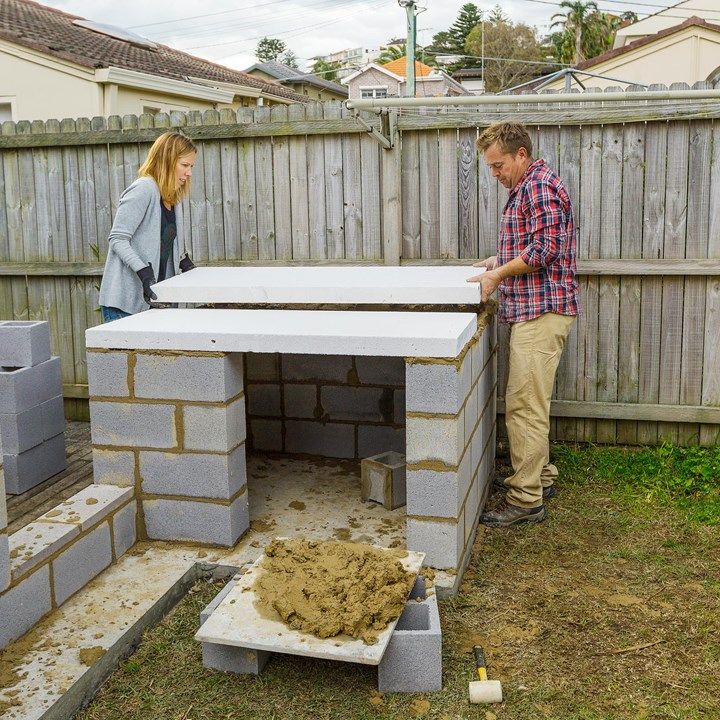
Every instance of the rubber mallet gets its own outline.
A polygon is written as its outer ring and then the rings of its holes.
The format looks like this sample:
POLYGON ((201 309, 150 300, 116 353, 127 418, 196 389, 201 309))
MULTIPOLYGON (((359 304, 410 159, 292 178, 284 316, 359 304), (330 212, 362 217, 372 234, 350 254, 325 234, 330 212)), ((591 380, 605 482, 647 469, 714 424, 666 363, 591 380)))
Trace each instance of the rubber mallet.
POLYGON ((479 646, 473 647, 473 653, 478 674, 480 680, 469 683, 469 695, 471 704, 500 703, 503 699, 501 682, 497 680, 488 680, 487 676, 486 665, 483 649, 479 646))

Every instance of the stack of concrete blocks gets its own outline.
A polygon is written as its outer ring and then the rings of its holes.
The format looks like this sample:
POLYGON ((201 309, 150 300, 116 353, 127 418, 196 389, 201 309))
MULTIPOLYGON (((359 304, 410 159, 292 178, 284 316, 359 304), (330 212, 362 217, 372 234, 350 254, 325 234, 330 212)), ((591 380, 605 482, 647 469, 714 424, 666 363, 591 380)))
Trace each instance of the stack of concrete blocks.
POLYGON ((191 541, 231 547, 249 527, 249 518, 245 455, 245 399, 243 391, 243 356, 237 353, 112 350, 89 350, 87 354, 95 483, 134 488, 140 501, 139 518, 142 536, 155 540, 191 541))
MULTIPOLYGON (((208 642, 202 642, 202 654, 204 667, 221 671, 243 674, 259 674, 264 668, 272 653, 267 651, 208 642)), ((200 625, 203 625, 236 583, 236 579, 231 579, 212 601, 200 612, 200 625)))
POLYGON ((407 548, 426 552, 425 564, 437 569, 456 571, 460 576, 468 562, 480 512, 486 498, 493 470, 496 423, 496 329, 494 316, 481 315, 478 320, 479 331, 455 359, 420 358, 407 361, 406 403, 407 451, 407 548))
POLYGON ((378 668, 378 689, 382 692, 436 692, 442 690, 442 637, 437 599, 434 589, 426 587, 426 582, 422 576, 418 576, 405 608, 398 621, 378 668))
POLYGON ((403 358, 391 357, 281 354, 277 353, 246 353, 246 385, 250 444, 254 450, 317 455, 336 458, 359 459, 390 450, 403 453, 405 448, 405 369, 403 358))
MULTIPOLYGON (((91 485, 8 537, 5 530, 0 531, 0 569, 4 585, 0 595, 0 649, 20 637, 52 610, 60 606, 130 548, 136 542, 136 524, 137 506, 132 488, 91 485), (10 576, 8 581, 6 555, 9 559, 10 576)), ((3 494, 0 520, 3 527, 7 523, 3 494)))
POLYGON ((46 321, 0 321, 0 434, 2 441, 6 493, 21 494, 65 469, 66 459, 64 436, 64 410, 60 361, 59 357, 51 357, 49 329, 46 321))

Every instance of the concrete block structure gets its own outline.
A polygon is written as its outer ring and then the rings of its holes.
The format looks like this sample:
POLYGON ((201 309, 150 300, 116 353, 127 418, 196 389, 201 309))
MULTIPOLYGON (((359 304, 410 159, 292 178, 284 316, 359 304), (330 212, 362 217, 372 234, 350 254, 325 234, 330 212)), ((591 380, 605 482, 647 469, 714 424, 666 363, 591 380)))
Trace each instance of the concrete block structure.
POLYGON ((0 649, 21 636, 53 609, 58 607, 99 573, 129 549, 135 541, 135 521, 137 506, 132 488, 91 485, 11 535, 6 532, 5 496, 0 494, 0 518, 4 524, 0 534, 0 572, 4 566, 5 558, 9 558, 9 581, 0 591, 0 649))
POLYGON ((382 692, 436 692, 442 690, 442 636, 436 595, 433 589, 426 589, 425 580, 419 575, 409 599, 392 635, 378 668, 378 689, 382 692))
POLYGON ((62 387, 59 358, 50 356, 50 336, 47 322, 33 321, 0 321, 0 437, 2 441, 6 491, 11 494, 22 493, 62 471, 66 465, 62 387))
POLYGON ((245 399, 243 389, 243 355, 217 352, 189 353, 155 351, 91 350, 87 354, 90 382, 90 408, 96 482, 133 488, 140 502, 139 515, 148 538, 156 540, 182 540, 232 546, 249 526, 248 498, 245 469, 245 399), (123 370, 122 382, 108 383, 105 378, 119 368, 123 370), (92 378, 98 378, 97 391, 92 378))

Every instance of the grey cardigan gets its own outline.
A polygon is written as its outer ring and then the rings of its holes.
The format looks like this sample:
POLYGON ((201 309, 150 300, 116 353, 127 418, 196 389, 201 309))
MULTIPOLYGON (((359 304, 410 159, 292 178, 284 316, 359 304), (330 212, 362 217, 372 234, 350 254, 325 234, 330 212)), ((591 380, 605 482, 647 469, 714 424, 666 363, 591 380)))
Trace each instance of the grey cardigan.
MULTIPOLYGON (((161 199, 159 188, 152 177, 139 177, 122 193, 109 237, 109 248, 100 290, 99 302, 101 306, 117 308, 132 314, 147 310, 149 306, 143 299, 142 286, 136 272, 151 263, 156 277, 160 263, 161 199)), ((172 268, 168 267, 168 277, 179 273, 180 247, 183 236, 183 219, 180 205, 175 205, 177 233, 173 253, 172 268)))

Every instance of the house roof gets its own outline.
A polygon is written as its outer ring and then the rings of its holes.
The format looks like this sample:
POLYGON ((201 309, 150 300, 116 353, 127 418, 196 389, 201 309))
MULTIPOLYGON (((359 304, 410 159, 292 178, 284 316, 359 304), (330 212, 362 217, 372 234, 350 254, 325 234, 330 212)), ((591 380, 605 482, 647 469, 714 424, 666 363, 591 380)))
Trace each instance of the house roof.
POLYGON ((0 0, 0 39, 35 50, 47 55, 93 69, 115 67, 187 82, 189 78, 249 87, 264 94, 292 101, 307 102, 308 98, 279 85, 261 80, 245 73, 228 68, 157 43, 152 43, 155 47, 142 46, 130 40, 119 39, 76 25, 73 21, 85 19, 27 0, 0 0))
POLYGON ((319 77, 313 74, 303 73, 282 63, 275 61, 255 63, 244 71, 251 74, 255 69, 275 78, 278 82, 289 85, 298 84, 305 84, 324 89, 346 96, 348 92, 346 87, 319 77))
POLYGON ((628 44, 608 51, 600 55, 577 64, 575 68, 580 70, 589 68, 599 64, 605 61, 610 60, 644 46, 655 42, 661 39, 694 26, 702 27, 713 32, 720 32, 720 25, 710 23, 698 17, 693 16, 681 23, 661 31, 655 34, 640 38, 628 44))
MULTIPOLYGON (((404 56, 388 63, 384 63, 381 67, 399 76, 403 77, 407 77, 407 57, 404 56)), ((416 77, 425 77, 434 73, 435 71, 433 68, 417 60, 415 62, 415 71, 416 77)))

